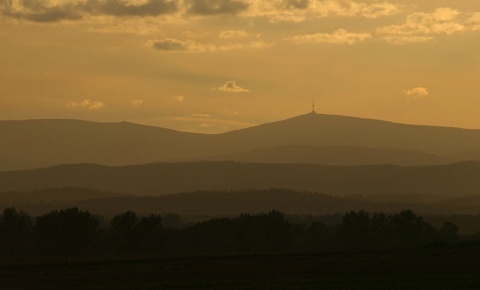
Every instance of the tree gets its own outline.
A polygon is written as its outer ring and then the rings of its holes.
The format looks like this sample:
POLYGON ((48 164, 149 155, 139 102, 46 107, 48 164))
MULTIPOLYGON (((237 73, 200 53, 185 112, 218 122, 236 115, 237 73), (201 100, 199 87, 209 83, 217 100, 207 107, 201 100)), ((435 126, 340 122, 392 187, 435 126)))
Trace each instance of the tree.
POLYGON ((458 240, 458 227, 454 224, 448 222, 444 222, 442 226, 438 232, 438 237, 440 241, 448 244, 457 242, 458 240))
POLYGON ((127 212, 114 216, 111 222, 112 244, 116 252, 123 253, 133 253, 136 249, 136 241, 134 229, 137 224, 139 219, 135 212, 131 211, 127 211, 127 212))
POLYGON ((160 251, 161 244, 160 246, 162 231, 162 219, 160 215, 151 214, 150 216, 145 217, 141 217, 137 223, 134 228, 134 233, 136 238, 137 246, 141 252, 156 252, 160 251))
POLYGON ((363 210, 357 212, 353 211, 344 215, 342 222, 338 230, 337 236, 347 249, 352 250, 356 250, 371 247, 372 234, 370 214, 363 210))
POLYGON ((1 248, 6 255, 20 255, 29 253, 31 246, 30 248, 32 233, 32 224, 30 216, 26 213, 22 211, 18 211, 14 208, 5 208, 0 219, 0 238, 1 248))
POLYGON ((89 248, 91 242, 97 231, 99 221, 87 211, 80 211, 77 207, 58 211, 56 210, 38 217, 35 226, 35 234, 37 238, 40 252, 45 254, 64 255, 77 255, 86 253, 89 248))

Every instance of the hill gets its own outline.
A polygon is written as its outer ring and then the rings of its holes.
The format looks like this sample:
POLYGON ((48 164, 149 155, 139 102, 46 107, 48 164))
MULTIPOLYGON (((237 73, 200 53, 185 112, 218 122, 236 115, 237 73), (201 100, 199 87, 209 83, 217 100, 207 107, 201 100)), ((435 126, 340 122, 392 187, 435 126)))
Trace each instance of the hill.
POLYGON ((233 131, 221 134, 223 144, 228 144, 229 148, 250 147, 265 148, 283 145, 345 146, 390 149, 408 151, 417 151, 434 154, 443 155, 466 151, 472 152, 480 146, 480 130, 475 130, 445 127, 401 124, 384 121, 344 116, 317 114, 310 113, 285 120, 261 125, 241 130, 233 131), (238 145, 234 145, 239 138, 245 142, 238 145))
MULTIPOLYGON (((480 159, 480 130, 399 124, 382 121, 342 116, 315 114, 307 114, 285 120, 215 135, 189 133, 154 127, 138 125, 126 122, 114 123, 99 123, 75 120, 46 120, 0 121, 0 170, 6 171, 44 167, 63 164, 82 163, 91 163, 107 165, 121 165, 171 161, 205 160, 211 157, 239 152, 246 152, 258 149, 292 145, 361 147, 374 149, 420 152, 437 155, 452 155, 457 160, 466 158, 469 160, 480 159)), ((420 156, 415 165, 426 165, 420 156)))
POLYGON ((331 166, 308 164, 267 164, 224 162, 177 162, 111 167, 87 164, 58 166, 49 168, 7 172, 0 172, 0 191, 29 191, 60 187, 82 187, 101 191, 140 195, 163 195, 181 192, 202 191, 214 191, 255 189, 286 188, 301 191, 317 192, 335 196, 358 195, 427 195, 447 197, 456 197, 470 195, 480 195, 480 162, 465 162, 446 165, 405 167, 389 165, 351 166, 331 166))
POLYGON ((431 216, 454 214, 477 214, 480 209, 480 196, 449 199, 433 202, 418 201, 416 196, 405 197, 396 201, 373 201, 368 198, 338 197, 309 192, 301 192, 285 189, 250 190, 236 191, 202 191, 173 194, 161 196, 130 196, 97 191, 83 188, 54 188, 31 192, 17 192, 15 201, 3 198, 7 193, 0 193, 0 209, 12 206, 25 211, 33 215, 40 215, 52 210, 76 207, 108 218, 120 213, 131 210, 141 215, 174 213, 180 215, 200 218, 209 216, 226 215, 237 215, 243 213, 255 213, 268 212, 275 209, 285 213, 296 215, 328 215, 353 211, 365 210, 371 212, 398 212, 404 209, 411 209, 418 213, 431 216))
POLYGON ((328 146, 322 147, 307 145, 286 145, 277 147, 257 149, 250 151, 222 155, 209 158, 210 160, 225 161, 234 161, 254 163, 308 163, 330 165, 373 165, 392 164, 404 166, 423 165, 433 165, 453 163, 456 159, 437 155, 414 151, 408 151, 368 148, 345 146, 328 146))
POLYGON ((119 165, 147 163, 160 160, 173 160, 177 158, 194 158, 203 153, 196 150, 197 146, 192 144, 200 144, 207 135, 179 132, 172 130, 154 127, 138 125, 126 122, 116 123, 100 123, 76 120, 28 120, 24 121, 0 121, 0 170, 13 170, 44 167, 69 163, 95 163, 109 165, 119 165))

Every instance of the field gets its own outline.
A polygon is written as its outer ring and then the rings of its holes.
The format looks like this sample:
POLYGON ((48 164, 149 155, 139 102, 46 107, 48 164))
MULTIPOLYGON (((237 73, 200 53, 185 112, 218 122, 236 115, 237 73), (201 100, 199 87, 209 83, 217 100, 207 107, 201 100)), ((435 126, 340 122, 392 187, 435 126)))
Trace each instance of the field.
POLYGON ((460 245, 448 247, 432 247, 416 250, 382 252, 262 255, 238 256, 131 257, 115 258, 104 257, 88 258, 0 258, 0 280, 2 289, 480 289, 480 245, 460 245))

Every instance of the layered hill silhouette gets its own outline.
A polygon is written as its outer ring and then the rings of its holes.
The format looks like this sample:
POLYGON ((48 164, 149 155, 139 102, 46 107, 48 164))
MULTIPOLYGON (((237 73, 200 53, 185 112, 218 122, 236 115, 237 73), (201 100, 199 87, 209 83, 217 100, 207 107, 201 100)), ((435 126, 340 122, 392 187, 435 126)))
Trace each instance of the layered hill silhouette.
POLYGON ((227 154, 211 157, 210 160, 225 161, 233 161, 257 163, 308 163, 330 165, 373 165, 392 164, 405 166, 422 165, 434 165, 451 163, 461 159, 449 156, 443 156, 415 151, 407 151, 369 148, 345 146, 328 146, 322 147, 307 145, 286 145, 270 148, 255 149, 251 151, 227 154))
MULTIPOLYGON (((389 163, 400 164, 399 159, 409 160, 408 165, 444 164, 446 160, 456 161, 480 159, 480 130, 398 124, 389 122, 351 117, 317 114, 307 114, 285 120, 214 135, 179 132, 172 130, 123 122, 117 123, 99 123, 75 120, 46 120, 0 121, 0 170, 5 171, 37 168, 63 164, 82 163, 93 163, 107 165, 121 165, 173 161, 209 160, 240 152, 248 152, 268 149, 263 159, 268 159, 268 155, 280 148, 301 151, 305 148, 295 146, 336 147, 339 155, 348 154, 359 161, 369 164, 389 163), (372 152, 373 148, 380 151, 372 152)), ((304 162, 304 156, 295 160, 282 156, 277 162, 304 162)), ((328 164, 340 165, 346 162, 329 156, 328 164)), ((325 162, 321 157, 316 162, 325 162)), ((235 156, 231 155, 232 160, 237 160, 235 156)), ((287 155, 301 154, 292 152, 287 155)))
POLYGON ((65 165, 41 169, 5 172, 0 172, 0 192, 14 191, 23 192, 48 188, 77 187, 124 194, 157 196, 182 192, 203 191, 232 191, 252 189, 286 188, 300 191, 315 192, 336 196, 375 195, 416 195, 430 195, 440 197, 457 197, 473 195, 480 195, 480 162, 471 161, 446 165, 405 167, 388 165, 354 166, 331 166, 308 164, 270 164, 227 162, 187 162, 165 163, 111 167, 91 164, 65 165))
POLYGON ((380 201, 366 197, 338 197, 311 192, 302 192, 285 189, 246 190, 238 191, 199 191, 157 196, 138 196, 124 195, 82 188, 49 188, 32 192, 14 192, 0 193, 0 208, 15 207, 35 215, 40 215, 58 209, 77 207, 108 218, 120 213, 132 210, 141 215, 173 213, 181 215, 199 216, 236 215, 243 213, 255 213, 268 212, 275 209, 285 213, 294 214, 320 215, 343 213, 353 211, 364 210, 372 212, 398 212, 407 208, 426 215, 461 214, 477 215, 480 209, 480 196, 475 196, 456 198, 447 198, 436 201, 422 201, 421 197, 413 196, 394 201, 380 201), (14 194, 16 199, 11 199, 14 194))
MULTIPOLYGON (((77 188, 54 188, 40 191, 24 193, 17 193, 23 197, 31 196, 31 200, 23 199, 14 205, 33 214, 42 214, 51 210, 72 207, 77 207, 107 216, 112 216, 119 213, 132 210, 139 214, 164 213, 174 213, 182 215, 198 215, 203 216, 226 215, 237 215, 243 213, 256 213, 267 212, 275 209, 286 213, 299 214, 333 214, 347 212, 354 210, 384 211, 391 212, 399 211, 407 207, 423 213, 434 213, 443 212, 441 208, 411 202, 407 204, 403 203, 391 204, 368 202, 370 201, 339 197, 334 197, 322 194, 301 192, 284 189, 252 190, 236 191, 201 191, 158 196, 127 196, 113 195, 109 193, 77 188), (62 191, 65 198, 57 195, 62 191), (73 195, 77 198, 68 198, 73 195)), ((7 207, 13 204, 7 200, 0 199, 0 206, 7 207)))

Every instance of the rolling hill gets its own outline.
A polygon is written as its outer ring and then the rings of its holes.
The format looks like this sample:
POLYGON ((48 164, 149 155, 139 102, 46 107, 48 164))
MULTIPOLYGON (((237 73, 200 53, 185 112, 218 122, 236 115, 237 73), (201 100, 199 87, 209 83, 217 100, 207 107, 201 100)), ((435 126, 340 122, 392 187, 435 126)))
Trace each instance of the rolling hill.
MULTIPOLYGON (((254 213, 267 212, 273 209, 279 210, 285 213, 298 214, 331 214, 347 212, 354 210, 384 211, 388 212, 399 211, 407 207, 423 213, 435 213, 442 212, 442 209, 412 202, 407 204, 403 203, 392 204, 380 203, 373 203, 369 201, 330 196, 314 193, 306 193, 283 189, 251 190, 226 192, 222 191, 205 191, 182 193, 160 196, 108 196, 108 193, 76 188, 54 188, 40 191, 20 194, 32 196, 36 194, 38 198, 33 197, 31 201, 25 200, 15 202, 15 206, 32 214, 41 214, 56 209, 62 209, 72 207, 76 207, 106 216, 110 216, 131 210, 139 214, 148 215, 152 213, 173 213, 184 215, 212 216, 219 215, 237 215, 243 213, 254 213), (63 192, 66 199, 50 198, 58 192, 63 192), (81 199, 71 200, 69 196, 76 193, 82 193, 81 199), (89 199, 83 199, 88 196, 92 197, 89 199)), ((11 206, 11 202, 0 200, 0 208, 11 206)))
MULTIPOLYGON (((125 122, 115 123, 99 123, 75 120, 46 120, 0 121, 0 170, 5 171, 37 168, 63 164, 82 163, 93 163, 107 165, 121 165, 171 161, 192 161, 207 160, 211 157, 266 148, 282 146, 302 145, 322 147, 329 146, 353 147, 410 152, 438 155, 450 155, 455 156, 454 160, 473 159, 480 159, 480 130, 398 124, 389 122, 351 117, 316 114, 307 114, 280 121, 214 135, 189 133, 125 122)), ((424 165, 426 155, 421 155, 416 163, 413 155, 411 164, 424 165)))
POLYGON ((457 159, 449 157, 415 151, 408 151, 368 148, 344 146, 328 146, 322 147, 307 145, 286 145, 277 147, 257 149, 250 151, 222 155, 209 158, 210 160, 223 161, 234 161, 254 163, 302 163, 349 166, 352 165, 373 165, 392 164, 404 166, 423 165, 435 165, 453 163, 457 159))
POLYGON ((480 195, 480 162, 465 162, 446 165, 405 167, 389 165, 351 166, 331 166, 308 164, 271 164, 224 162, 176 162, 112 167, 87 164, 57 166, 49 168, 7 172, 0 172, 0 192, 13 191, 21 192, 60 187, 78 187, 124 194, 156 196, 182 192, 201 191, 224 191, 254 189, 285 188, 301 191, 316 192, 335 196, 362 195, 429 195, 443 197, 457 197, 471 195, 480 195))

